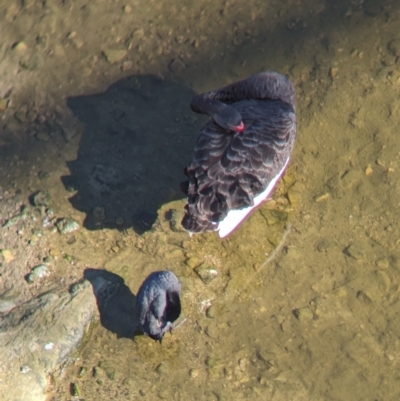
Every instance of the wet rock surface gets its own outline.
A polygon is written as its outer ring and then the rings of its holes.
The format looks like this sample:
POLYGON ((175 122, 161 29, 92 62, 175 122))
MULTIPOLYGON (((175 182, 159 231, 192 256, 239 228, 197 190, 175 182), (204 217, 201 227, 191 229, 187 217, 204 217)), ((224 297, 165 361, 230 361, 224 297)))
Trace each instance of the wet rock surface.
POLYGON ((25 399, 40 401, 45 400, 45 393, 53 373, 62 365, 81 342, 93 318, 99 315, 104 326, 121 336, 133 336, 133 313, 128 307, 133 304, 134 297, 119 276, 96 269, 87 269, 86 273, 74 270, 79 264, 73 256, 65 252, 65 246, 71 247, 77 240, 69 235, 71 230, 58 233, 56 226, 57 218, 48 212, 51 201, 48 195, 43 191, 38 191, 30 197, 32 205, 25 199, 12 191, 5 191, 0 187, 0 282, 0 335, 2 342, 0 353, 0 399, 14 401, 25 399), (54 238, 61 235, 66 236, 64 244, 52 245, 54 238), (66 278, 66 272, 71 275, 66 278))
POLYGON ((79 345, 95 311, 95 303, 90 283, 86 280, 72 286, 70 290, 58 289, 47 292, 16 307, 1 316, 0 325, 0 336, 2 340, 2 346, 0 350, 0 382, 8 385, 0 385, 0 399, 14 401, 23 399, 35 401, 41 401, 45 399, 44 393, 47 386, 48 375, 63 363, 71 352, 79 345))

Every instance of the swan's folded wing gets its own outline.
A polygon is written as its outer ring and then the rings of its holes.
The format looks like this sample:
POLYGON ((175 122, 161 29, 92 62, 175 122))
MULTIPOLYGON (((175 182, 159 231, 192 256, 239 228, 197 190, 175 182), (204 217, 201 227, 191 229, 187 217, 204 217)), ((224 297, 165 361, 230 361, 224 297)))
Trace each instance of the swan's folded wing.
MULTIPOLYGON (((296 132, 296 120, 294 111, 290 105, 282 101, 260 100, 248 100, 233 104, 241 113, 246 129, 242 132, 228 133, 211 121, 203 128, 198 139, 192 164, 185 170, 189 180, 187 213, 191 214, 192 227, 196 225, 196 221, 202 221, 200 224, 203 228, 207 222, 218 222, 223 220, 231 209, 241 209, 246 207, 253 206, 255 197, 266 189, 271 181, 281 172, 289 157, 292 149, 296 132)), ((211 229, 216 229, 214 224, 211 229)))

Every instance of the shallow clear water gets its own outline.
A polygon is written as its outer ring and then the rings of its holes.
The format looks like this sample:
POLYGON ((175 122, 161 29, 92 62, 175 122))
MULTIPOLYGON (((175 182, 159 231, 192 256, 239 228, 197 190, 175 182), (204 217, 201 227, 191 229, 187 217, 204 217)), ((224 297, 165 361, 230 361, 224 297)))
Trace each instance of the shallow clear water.
POLYGON ((1 97, 9 100, 8 89, 13 85, 12 102, 3 113, 5 123, 0 139, 0 185, 27 195, 37 189, 47 189, 53 197, 53 207, 85 224, 71 246, 53 239, 55 249, 66 247, 80 261, 68 271, 58 271, 59 277, 82 277, 85 267, 104 267, 122 276, 134 294, 148 273, 163 268, 171 269, 182 279, 184 324, 160 345, 144 337, 120 338, 96 322, 80 350, 48 389, 53 400, 71 400, 71 382, 79 387, 80 399, 269 400, 397 400, 400 394, 398 371, 400 359, 399 281, 400 277, 399 177, 400 67, 399 4, 394 1, 285 1, 173 2, 139 2, 99 1, 95 3, 49 1, 43 7, 32 0, 30 7, 14 9, 13 2, 1 6, 6 40, 1 50, 1 97), (191 114, 188 105, 192 94, 218 87, 265 69, 288 73, 297 87, 298 136, 290 166, 274 196, 276 204, 260 208, 227 242, 211 234, 190 238, 184 233, 171 230, 167 211, 181 211, 184 203, 178 189, 198 131, 204 120, 191 114), (37 69, 24 69, 11 44, 23 40, 42 61, 37 69), (217 269, 220 275, 208 286, 200 280, 192 267, 202 263, 217 269), (69 131, 29 121, 29 110, 56 120, 69 131), (100 51, 112 48, 127 49, 127 56, 114 64, 108 63, 100 51), (282 238, 287 218, 293 226, 276 258, 264 266, 265 260, 282 238), (25 105, 26 121, 8 119, 25 105), (98 221, 92 216, 95 206, 103 209, 107 218, 98 221), (49 172, 48 180, 38 180, 38 171, 49 172), (157 228, 148 232, 158 213, 157 228), (45 37, 44 44, 37 43, 37 36, 45 37), (88 373, 79 375, 82 365, 88 373))

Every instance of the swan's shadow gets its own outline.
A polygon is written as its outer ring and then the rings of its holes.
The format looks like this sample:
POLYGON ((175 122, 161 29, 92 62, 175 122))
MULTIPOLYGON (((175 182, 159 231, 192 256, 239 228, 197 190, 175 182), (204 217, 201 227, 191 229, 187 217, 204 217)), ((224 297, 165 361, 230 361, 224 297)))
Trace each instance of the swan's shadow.
POLYGON ((126 229, 132 227, 138 233, 142 233, 151 227, 156 218, 159 207, 169 201, 182 198, 179 183, 184 179, 183 170, 190 160, 199 128, 199 124, 195 124, 197 117, 188 107, 194 93, 182 85, 166 79, 149 75, 125 77, 113 84, 103 93, 67 98, 67 104, 77 118, 84 123, 84 131, 81 138, 76 160, 67 163, 71 174, 62 178, 65 187, 72 192, 77 192, 69 199, 73 207, 86 213, 85 227, 89 229, 114 228, 126 229))
POLYGON ((87 268, 84 272, 84 278, 88 280, 92 285, 94 294, 96 298, 98 308, 100 315, 100 321, 103 327, 117 335, 118 338, 133 338, 138 332, 135 320, 135 296, 125 284, 123 278, 116 274, 101 269, 87 268))

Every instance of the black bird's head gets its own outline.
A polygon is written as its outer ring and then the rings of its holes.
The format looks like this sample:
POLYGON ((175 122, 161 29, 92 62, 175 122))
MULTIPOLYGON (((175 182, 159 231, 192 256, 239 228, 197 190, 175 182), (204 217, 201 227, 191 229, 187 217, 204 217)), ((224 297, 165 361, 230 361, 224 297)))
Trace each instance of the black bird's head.
POLYGON ((173 323, 180 315, 181 311, 180 294, 181 286, 176 276, 171 271, 161 271, 152 273, 145 280, 139 290, 136 299, 136 315, 138 320, 138 324, 142 332, 154 340, 161 342, 162 339, 166 332, 171 332, 173 328, 173 323))
POLYGON ((214 107, 214 111, 211 115, 212 119, 221 127, 229 131, 238 132, 242 132, 245 128, 244 124, 242 120, 242 117, 238 110, 232 106, 221 103, 216 107, 214 107))

